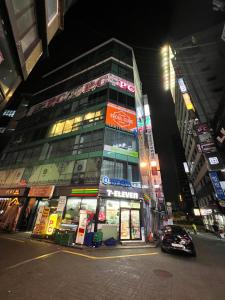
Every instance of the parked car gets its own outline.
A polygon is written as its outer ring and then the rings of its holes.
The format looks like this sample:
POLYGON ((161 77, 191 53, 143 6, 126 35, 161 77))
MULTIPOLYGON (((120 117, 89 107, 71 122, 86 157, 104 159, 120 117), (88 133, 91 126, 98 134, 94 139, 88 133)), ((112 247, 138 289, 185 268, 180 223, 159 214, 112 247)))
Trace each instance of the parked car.
POLYGON ((168 252, 177 251, 189 254, 190 255, 195 257, 196 255, 196 251, 191 237, 187 232, 186 230, 179 226, 173 225, 168 225, 163 228, 161 236, 161 250, 164 252, 168 252))

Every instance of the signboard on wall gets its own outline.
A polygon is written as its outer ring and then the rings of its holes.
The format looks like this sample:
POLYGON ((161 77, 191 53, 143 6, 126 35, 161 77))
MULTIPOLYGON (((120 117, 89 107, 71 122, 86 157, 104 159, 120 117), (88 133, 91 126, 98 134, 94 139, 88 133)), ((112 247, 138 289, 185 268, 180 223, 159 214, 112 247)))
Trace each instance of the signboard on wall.
POLYGON ((54 186, 52 185, 48 186, 33 186, 31 187, 29 192, 28 197, 48 197, 48 198, 52 197, 53 192, 54 190, 54 186))
POLYGON ((111 103, 108 103, 107 105, 106 118, 106 124, 113 127, 117 127, 124 130, 131 131, 135 131, 137 126, 136 125, 136 112, 111 103))
POLYGON ((83 94, 93 91, 97 88, 101 87, 109 83, 110 84, 119 88, 123 90, 125 90, 133 94, 135 91, 134 84, 118 76, 109 73, 102 76, 84 84, 76 88, 53 97, 49 99, 35 105, 30 108, 27 115, 29 116, 44 109, 46 109, 54 106, 62 102, 67 101, 73 98, 78 97, 83 94))
POLYGON ((220 183, 220 180, 219 179, 216 171, 213 171, 209 172, 209 175, 211 180, 216 194, 218 199, 225 199, 225 194, 220 183))

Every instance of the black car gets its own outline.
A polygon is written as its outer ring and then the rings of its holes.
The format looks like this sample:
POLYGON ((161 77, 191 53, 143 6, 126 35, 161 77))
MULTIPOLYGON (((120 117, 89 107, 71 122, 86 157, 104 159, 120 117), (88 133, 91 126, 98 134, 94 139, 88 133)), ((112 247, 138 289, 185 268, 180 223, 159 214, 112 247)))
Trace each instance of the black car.
POLYGON ((186 253, 192 256, 196 256, 196 253, 194 245, 191 237, 186 231, 186 230, 179 226, 173 225, 168 225, 163 228, 161 238, 161 250, 164 252, 168 252, 177 251, 181 252, 186 253))

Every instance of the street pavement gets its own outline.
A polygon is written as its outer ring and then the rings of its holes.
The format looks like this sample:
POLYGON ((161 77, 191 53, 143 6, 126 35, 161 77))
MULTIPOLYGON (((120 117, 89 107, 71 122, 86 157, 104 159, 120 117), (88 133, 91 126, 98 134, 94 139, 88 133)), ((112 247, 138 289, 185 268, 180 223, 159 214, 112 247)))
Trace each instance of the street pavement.
POLYGON ((0 234, 0 300, 17 299, 15 300, 72 299, 81 300, 85 299, 108 300, 114 299, 167 300, 225 300, 225 240, 219 240, 211 234, 201 233, 193 237, 197 252, 196 258, 179 255, 174 255, 162 253, 159 248, 127 249, 104 250, 100 248, 83 250, 63 247, 50 243, 35 241, 16 234, 0 234))

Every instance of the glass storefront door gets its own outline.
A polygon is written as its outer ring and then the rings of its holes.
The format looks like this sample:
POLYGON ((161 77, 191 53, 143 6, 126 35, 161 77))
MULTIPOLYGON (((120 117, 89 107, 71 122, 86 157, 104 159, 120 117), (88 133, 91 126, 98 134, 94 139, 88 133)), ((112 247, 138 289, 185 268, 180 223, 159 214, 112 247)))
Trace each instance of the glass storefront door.
POLYGON ((138 209, 121 208, 120 211, 120 239, 123 240, 132 240, 141 239, 140 217, 140 210, 138 209))

